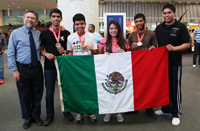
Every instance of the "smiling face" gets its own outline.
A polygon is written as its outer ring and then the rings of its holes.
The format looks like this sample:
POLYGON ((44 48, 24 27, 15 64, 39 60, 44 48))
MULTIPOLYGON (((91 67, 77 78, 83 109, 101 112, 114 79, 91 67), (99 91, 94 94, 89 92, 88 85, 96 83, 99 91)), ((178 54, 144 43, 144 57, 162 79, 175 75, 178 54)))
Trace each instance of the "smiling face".
POLYGON ((118 34, 118 28, 115 26, 117 25, 111 24, 109 28, 109 33, 111 36, 112 37, 116 37, 118 34))
POLYGON ((52 26, 60 26, 60 22, 62 21, 62 18, 60 14, 58 13, 52 13, 51 17, 49 17, 49 20, 52 22, 52 26))
POLYGON ((163 10, 163 18, 167 26, 168 25, 172 25, 175 21, 174 17, 175 17, 176 12, 173 12, 171 9, 167 8, 163 10))
POLYGON ((84 35, 85 31, 85 29, 86 23, 82 20, 78 21, 75 21, 74 26, 79 35, 84 35))
POLYGON ((138 30, 143 30, 145 25, 146 21, 144 21, 142 17, 135 19, 135 22, 134 22, 138 30))
POLYGON ((36 25, 37 21, 36 16, 34 13, 29 12, 25 14, 23 20, 25 27, 26 27, 30 30, 34 28, 33 27, 36 25))

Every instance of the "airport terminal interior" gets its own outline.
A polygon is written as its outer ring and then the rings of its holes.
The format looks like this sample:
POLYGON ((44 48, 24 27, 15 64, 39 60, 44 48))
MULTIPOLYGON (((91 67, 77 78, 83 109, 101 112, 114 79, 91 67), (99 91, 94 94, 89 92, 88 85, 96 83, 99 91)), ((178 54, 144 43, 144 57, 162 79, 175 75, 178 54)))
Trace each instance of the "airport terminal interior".
MULTIPOLYGON (((97 115, 97 122, 92 122, 85 114, 83 117, 83 122, 77 123, 74 121, 68 121, 64 116, 61 110, 60 95, 57 81, 55 87, 54 100, 55 116, 53 122, 48 126, 39 126, 35 123, 31 123, 31 127, 26 130, 35 131, 103 131, 148 131, 200 131, 200 76, 200 64, 193 68, 193 56, 194 52, 191 46, 188 50, 183 51, 182 58, 182 80, 181 84, 182 100, 181 109, 182 115, 180 118, 181 121, 179 126, 174 126, 171 124, 172 116, 157 116, 157 119, 152 119, 146 115, 145 110, 141 110, 132 114, 122 113, 125 122, 120 123, 115 119, 115 114, 112 114, 111 120, 107 123, 103 122, 104 114, 97 115)), ((136 27, 134 23, 134 15, 138 13, 143 13, 146 17, 147 22, 145 25, 148 29, 154 31, 157 26, 163 21, 162 14, 162 6, 169 3, 174 4, 176 8, 176 20, 181 19, 181 21, 187 28, 190 34, 192 29, 196 29, 198 27, 200 20, 200 4, 199 0, 166 0, 162 1, 156 0, 145 0, 141 1, 137 0, 93 0, 98 2, 98 17, 94 21, 96 27, 96 31, 104 37, 105 28, 104 13, 125 13, 126 15, 124 26, 125 37, 129 37, 126 35, 135 31, 136 27)), ((14 30, 22 26, 23 26, 23 15, 25 11, 31 9, 38 13, 40 23, 35 26, 35 30, 45 29, 45 24, 50 21, 49 16, 51 9, 61 7, 58 2, 63 0, 5 0, 0 0, 0 26, 2 35, 9 34, 14 30)), ((8 44, 4 53, 4 83, 0 85, 0 131, 24 131, 23 127, 24 119, 22 119, 21 109, 17 87, 11 71, 8 67, 7 52, 8 44)), ((45 86, 41 104, 41 119, 45 121, 46 113, 46 104, 45 99, 46 89, 45 86)), ((65 0, 68 2, 87 2, 90 0, 65 0)), ((66 23, 62 23, 64 27, 68 30, 68 25, 66 23)), ((42 56, 41 59, 42 67, 44 67, 44 60, 42 56)), ((158 110, 162 107, 154 107, 154 111, 158 110)), ((74 30, 72 27, 69 31, 72 33, 74 30)), ((88 31, 88 24, 85 30, 88 31)), ((75 117, 76 113, 71 114, 75 117)))

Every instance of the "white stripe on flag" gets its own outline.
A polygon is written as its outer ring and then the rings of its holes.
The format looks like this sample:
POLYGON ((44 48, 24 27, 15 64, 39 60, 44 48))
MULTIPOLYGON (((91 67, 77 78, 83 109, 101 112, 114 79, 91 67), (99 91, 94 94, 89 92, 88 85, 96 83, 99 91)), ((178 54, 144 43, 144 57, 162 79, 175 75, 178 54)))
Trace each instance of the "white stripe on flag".
POLYGON ((100 55, 95 55, 94 58, 96 75, 97 87, 98 98, 99 110, 99 114, 112 113, 125 112, 134 110, 133 89, 132 70, 131 52, 127 52, 123 53, 112 54, 106 55, 108 54, 100 55), (103 82, 105 86, 106 80, 104 79, 108 79, 106 76, 115 71, 121 73, 123 76, 125 81, 128 80, 126 88, 121 92, 117 94, 112 94, 107 91, 103 88, 102 84, 103 82))

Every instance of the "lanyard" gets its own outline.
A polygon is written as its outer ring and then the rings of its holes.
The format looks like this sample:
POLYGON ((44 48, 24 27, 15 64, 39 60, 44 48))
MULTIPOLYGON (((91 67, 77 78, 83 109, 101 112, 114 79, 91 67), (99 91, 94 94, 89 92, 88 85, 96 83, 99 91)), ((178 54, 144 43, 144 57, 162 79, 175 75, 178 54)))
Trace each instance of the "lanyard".
MULTIPOLYGON (((78 35, 78 31, 77 34, 81 43, 82 48, 85 44, 85 36, 84 38, 84 42, 83 44, 79 34, 78 35)), ((85 32, 84 31, 84 33, 85 33, 85 32)))
POLYGON ((51 29, 57 42, 59 42, 60 36, 61 28, 59 28, 58 35, 58 37, 57 37, 55 32, 51 26, 51 29))
POLYGON ((112 42, 118 47, 120 45, 117 44, 118 40, 117 38, 115 42, 112 38, 112 42))
POLYGON ((140 37, 139 36, 138 30, 137 33, 138 42, 142 42, 141 41, 143 38, 145 34, 146 30, 145 28, 143 35, 140 37))

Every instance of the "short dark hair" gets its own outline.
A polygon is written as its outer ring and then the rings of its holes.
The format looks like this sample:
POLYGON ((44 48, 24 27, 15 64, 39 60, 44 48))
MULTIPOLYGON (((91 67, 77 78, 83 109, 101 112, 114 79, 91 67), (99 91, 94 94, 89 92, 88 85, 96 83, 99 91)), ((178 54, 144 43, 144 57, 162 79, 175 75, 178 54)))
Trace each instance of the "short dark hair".
POLYGON ((164 4, 162 11, 164 11, 164 9, 168 8, 172 10, 174 13, 176 10, 174 6, 175 5, 170 4, 166 4, 165 6, 164 4))
POLYGON ((74 15, 73 19, 73 23, 75 23, 75 21, 79 21, 83 20, 85 23, 85 16, 83 14, 79 13, 78 13, 74 15))
POLYGON ((94 24, 90 24, 88 25, 92 25, 91 26, 94 30, 95 32, 95 25, 94 24))
POLYGON ((52 22, 47 22, 46 25, 47 30, 52 24, 52 22))
POLYGON ((60 14, 60 15, 62 19, 62 13, 59 9, 55 8, 51 10, 50 13, 49 17, 51 17, 53 13, 57 13, 60 14))
MULTIPOLYGON (((24 16, 28 13, 32 13, 36 16, 36 20, 38 20, 38 15, 35 11, 31 10, 29 10, 25 12, 23 17, 26 17, 24 16)), ((11 26, 12 28, 12 25, 11 26)))
POLYGON ((144 21, 146 20, 145 16, 143 15, 145 14, 139 13, 134 16, 134 22, 135 20, 135 19, 140 18, 142 17, 144 21))

